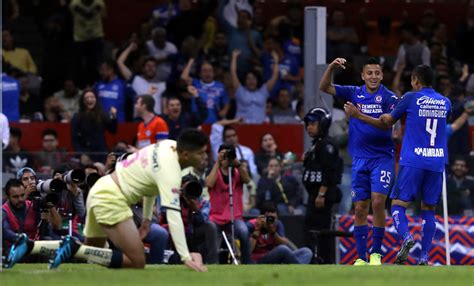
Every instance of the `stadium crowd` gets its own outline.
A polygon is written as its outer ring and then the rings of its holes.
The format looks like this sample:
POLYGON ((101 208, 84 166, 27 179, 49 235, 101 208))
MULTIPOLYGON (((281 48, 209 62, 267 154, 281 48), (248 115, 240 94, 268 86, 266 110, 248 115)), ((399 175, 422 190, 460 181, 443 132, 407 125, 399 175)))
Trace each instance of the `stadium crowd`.
MULTIPOLYGON (((197 180, 202 187, 202 192, 195 193, 184 191, 180 203, 189 249, 202 253, 205 263, 218 263, 223 261, 219 256, 223 245, 221 231, 228 232, 231 221, 239 242, 239 256, 242 263, 287 263, 306 264, 312 262, 314 246, 299 248, 288 239, 279 216, 305 215, 315 207, 308 207, 308 194, 302 181, 302 154, 281 153, 273 134, 267 133, 262 136, 260 150, 254 150, 240 143, 236 124, 304 124, 305 112, 303 87, 304 7, 302 1, 289 1, 287 13, 270 19, 263 17, 263 4, 249 0, 197 0, 162 1, 123 44, 108 42, 102 23, 108 12, 103 0, 59 0, 52 4, 31 4, 26 1, 5 1, 2 31, 2 121, 15 123, 46 122, 70 123, 74 150, 63 150, 55 129, 45 129, 42 133, 42 150, 26 150, 22 148, 22 130, 16 127, 4 128, 2 165, 5 179, 3 210, 3 245, 8 247, 22 231, 31 239, 48 239, 55 241, 69 232, 82 241, 88 191, 98 177, 113 172, 116 162, 124 160, 122 156, 164 139, 177 139, 183 129, 210 125, 210 149, 208 159, 201 167, 183 173, 183 182, 197 180), (15 41, 18 31, 15 25, 22 17, 33 17, 43 42, 42 64, 38 66, 26 47, 17 47, 15 41), (111 149, 106 146, 105 132, 116 133, 120 123, 140 121, 135 142, 118 141, 111 149), (51 178, 64 181, 55 199, 47 198, 34 191, 41 180, 51 178), (74 169, 83 169, 84 177, 80 180, 67 179, 66 173, 74 169), (232 210, 227 192, 230 180, 234 191, 232 210)), ((449 153, 450 162, 447 181, 449 214, 473 216, 474 206, 474 167, 472 163, 469 123, 474 106, 474 2, 467 7, 466 17, 459 27, 448 27, 433 10, 426 10, 414 23, 408 12, 396 18, 386 14, 371 19, 364 7, 357 13, 363 33, 357 33, 353 23, 348 23, 345 9, 329 9, 327 32, 327 62, 340 57, 347 59, 346 69, 334 72, 334 83, 361 85, 360 71, 367 58, 375 56, 383 67, 383 84, 399 96, 410 90, 411 70, 419 64, 431 65, 435 72, 435 90, 451 100, 453 108, 450 124, 449 153)), ((350 157, 347 153, 349 117, 344 113, 344 101, 335 99, 329 133, 336 143, 345 166, 340 171, 342 196, 329 213, 351 214, 350 157)), ((144 240, 148 263, 179 262, 176 253, 170 256, 169 228, 157 201, 149 234, 144 240)), ((403 135, 403 125, 393 127, 392 138, 399 146, 403 135)), ((135 224, 140 227, 143 205, 132 206, 135 224)), ((322 263, 334 263, 333 258, 315 260, 322 263)), ((412 213, 419 211, 415 205, 412 213)))

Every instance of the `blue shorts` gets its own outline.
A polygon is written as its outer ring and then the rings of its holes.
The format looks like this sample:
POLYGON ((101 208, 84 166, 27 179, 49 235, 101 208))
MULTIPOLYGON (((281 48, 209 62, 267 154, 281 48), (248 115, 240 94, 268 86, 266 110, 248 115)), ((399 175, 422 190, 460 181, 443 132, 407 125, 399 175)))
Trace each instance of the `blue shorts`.
POLYGON ((371 193, 373 192, 388 195, 392 183, 392 179, 394 176, 394 161, 393 157, 381 157, 379 158, 372 158, 368 159, 362 158, 354 158, 352 165, 352 191, 351 193, 353 202, 363 201, 371 198, 371 193))
POLYGON ((443 178, 443 173, 406 166, 400 166, 399 173, 392 193, 389 198, 398 199, 407 202, 411 202, 415 200, 418 194, 421 194, 423 203, 427 205, 437 205, 442 190, 443 178))

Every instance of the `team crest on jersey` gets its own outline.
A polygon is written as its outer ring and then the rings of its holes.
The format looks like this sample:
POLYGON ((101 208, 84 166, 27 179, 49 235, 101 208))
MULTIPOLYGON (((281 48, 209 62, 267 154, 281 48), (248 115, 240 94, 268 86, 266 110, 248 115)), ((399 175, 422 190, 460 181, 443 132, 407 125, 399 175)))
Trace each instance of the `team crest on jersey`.
POLYGON ((118 86, 114 84, 113 86, 112 84, 112 90, 117 91, 118 90, 118 86))
POLYGON ((377 95, 375 98, 375 102, 380 103, 382 102, 382 96, 381 95, 377 95))
POLYGON ((351 197, 354 198, 355 196, 355 191, 353 190, 351 190, 351 197))
POLYGON ((148 129, 145 133, 148 138, 151 134, 151 131, 149 130, 148 129))
POLYGON ((171 192, 172 190, 172 194, 173 193, 180 195, 181 193, 181 191, 177 188, 172 188, 171 192))

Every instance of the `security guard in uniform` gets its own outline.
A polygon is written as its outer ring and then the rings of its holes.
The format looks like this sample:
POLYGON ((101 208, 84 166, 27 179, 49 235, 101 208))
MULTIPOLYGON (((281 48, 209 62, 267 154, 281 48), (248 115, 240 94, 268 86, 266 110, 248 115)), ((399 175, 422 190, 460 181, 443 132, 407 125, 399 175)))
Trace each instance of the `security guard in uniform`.
POLYGON ((331 124, 331 114, 322 108, 316 107, 310 110, 304 117, 305 129, 309 136, 313 139, 313 143, 310 149, 305 153, 304 158, 303 183, 308 193, 308 203, 305 221, 305 234, 307 246, 315 250, 317 263, 335 263, 334 252, 334 237, 320 234, 320 231, 331 230, 332 206, 340 201, 341 197, 341 193, 337 186, 339 184, 342 173, 342 160, 339 156, 339 150, 328 135, 329 128, 331 124))

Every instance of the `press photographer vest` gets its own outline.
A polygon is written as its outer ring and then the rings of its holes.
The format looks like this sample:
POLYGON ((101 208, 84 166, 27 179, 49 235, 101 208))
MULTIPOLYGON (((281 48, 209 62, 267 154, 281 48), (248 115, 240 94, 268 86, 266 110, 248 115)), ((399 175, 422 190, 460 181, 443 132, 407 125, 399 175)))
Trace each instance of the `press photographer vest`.
POLYGON ((36 223, 36 211, 34 210, 32 202, 28 200, 25 201, 26 213, 25 220, 22 226, 19 220, 18 220, 13 212, 10 207, 8 202, 5 202, 2 207, 5 212, 7 216, 7 220, 11 227, 14 232, 19 233, 23 232, 27 234, 30 239, 35 239, 36 231, 37 230, 36 223))

